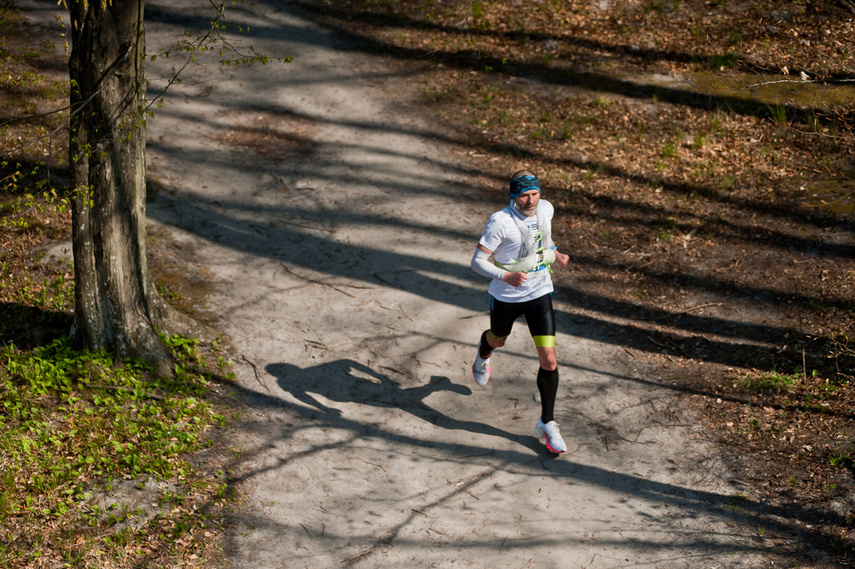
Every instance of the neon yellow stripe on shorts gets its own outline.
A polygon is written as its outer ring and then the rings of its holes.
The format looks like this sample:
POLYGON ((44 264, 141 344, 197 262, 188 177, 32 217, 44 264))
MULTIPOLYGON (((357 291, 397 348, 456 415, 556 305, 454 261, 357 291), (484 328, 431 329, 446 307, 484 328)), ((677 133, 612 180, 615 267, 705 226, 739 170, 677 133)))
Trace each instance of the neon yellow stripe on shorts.
POLYGON ((537 336, 532 336, 536 347, 555 347, 555 335, 539 335, 537 336))

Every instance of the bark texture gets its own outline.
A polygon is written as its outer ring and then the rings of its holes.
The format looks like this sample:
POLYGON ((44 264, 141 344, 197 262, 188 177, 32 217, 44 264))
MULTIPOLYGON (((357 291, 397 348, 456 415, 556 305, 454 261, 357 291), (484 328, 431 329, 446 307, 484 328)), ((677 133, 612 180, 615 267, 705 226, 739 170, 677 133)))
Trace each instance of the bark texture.
POLYGON ((92 0, 70 2, 72 50, 69 62, 72 112, 70 146, 76 190, 72 205, 74 267, 76 283, 73 337, 79 344, 115 352, 120 358, 137 358, 154 365, 159 373, 171 373, 171 358, 158 333, 198 334, 201 328, 191 319, 175 311, 156 293, 147 264, 145 236, 145 50, 142 0, 92 0))

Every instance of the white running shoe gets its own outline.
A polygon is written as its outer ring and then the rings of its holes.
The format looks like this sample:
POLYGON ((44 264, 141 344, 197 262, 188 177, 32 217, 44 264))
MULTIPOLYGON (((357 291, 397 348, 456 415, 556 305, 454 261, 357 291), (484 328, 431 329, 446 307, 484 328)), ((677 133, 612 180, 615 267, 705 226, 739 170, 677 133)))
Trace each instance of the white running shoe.
POLYGON ((483 386, 487 384, 489 380, 491 372, 490 358, 483 359, 480 355, 480 353, 476 353, 476 360, 472 367, 472 373, 477 384, 483 386))
POLYGON ((545 438, 546 447, 552 452, 558 454, 568 450, 566 445, 560 434, 558 425, 554 420, 544 424, 539 417, 535 430, 536 436, 545 438))

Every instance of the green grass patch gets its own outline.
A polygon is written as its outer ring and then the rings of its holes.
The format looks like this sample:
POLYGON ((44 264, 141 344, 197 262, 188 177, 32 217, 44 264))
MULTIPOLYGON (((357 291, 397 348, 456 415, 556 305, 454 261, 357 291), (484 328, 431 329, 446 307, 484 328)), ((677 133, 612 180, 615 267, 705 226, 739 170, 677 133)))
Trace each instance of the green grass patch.
POLYGON ((155 378, 144 365, 134 362, 117 363, 109 353, 74 349, 67 337, 61 337, 42 347, 27 352, 12 346, 4 347, 0 364, 0 504, 0 566, 31 566, 42 556, 64 560, 71 566, 103 566, 106 559, 113 561, 144 558, 155 549, 173 550, 175 537, 189 535, 212 522, 204 517, 181 508, 186 496, 205 495, 208 502, 224 496, 225 490, 212 481, 196 478, 188 457, 204 445, 207 428, 226 421, 206 399, 211 386, 198 366, 202 363, 197 341, 178 337, 164 338, 176 357, 175 378, 155 378), (132 523, 139 511, 126 507, 109 511, 97 505, 99 496, 114 489, 119 481, 159 482, 175 488, 155 501, 162 507, 155 517, 132 523))
POLYGON ((664 143, 660 154, 664 158, 676 158, 678 155, 677 147, 675 143, 671 141, 664 143))
POLYGON ((764 393, 776 393, 791 389, 795 384, 798 378, 796 374, 790 375, 780 374, 772 372, 766 373, 759 373, 751 375, 739 382, 741 386, 749 390, 764 393))

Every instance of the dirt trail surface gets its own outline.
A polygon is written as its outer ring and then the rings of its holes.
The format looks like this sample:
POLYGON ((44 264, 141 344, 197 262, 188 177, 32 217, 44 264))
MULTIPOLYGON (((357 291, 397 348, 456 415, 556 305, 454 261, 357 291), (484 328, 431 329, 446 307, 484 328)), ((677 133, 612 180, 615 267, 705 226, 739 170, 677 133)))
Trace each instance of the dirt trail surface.
MULTIPOLYGON (((430 134, 430 118, 411 113, 411 84, 382 59, 358 54, 282 2, 244 4, 232 18, 251 29, 250 43, 262 54, 295 57, 289 65, 224 67, 212 62, 186 68, 149 125, 149 176, 154 194, 147 211, 155 229, 168 232, 188 262, 203 268, 217 284, 207 303, 242 358, 235 362, 245 408, 244 434, 236 441, 235 475, 247 500, 228 544, 235 568, 349 567, 750 567, 758 564, 753 536, 742 529, 738 493, 715 449, 704 442, 680 400, 622 348, 590 339, 560 286, 555 294, 561 383, 556 415, 570 450, 555 459, 532 434, 540 406, 534 401, 536 354, 522 322, 493 361, 493 376, 487 388, 475 385, 469 372, 479 334, 488 325, 486 282, 469 271, 468 261, 488 215, 505 204, 487 203, 471 192, 461 174, 467 152, 430 134)), ((208 4, 180 0, 148 2, 147 39, 151 53, 167 47, 185 28, 205 28, 208 4)), ((152 95, 157 91, 179 60, 161 57, 149 67, 152 95)))

